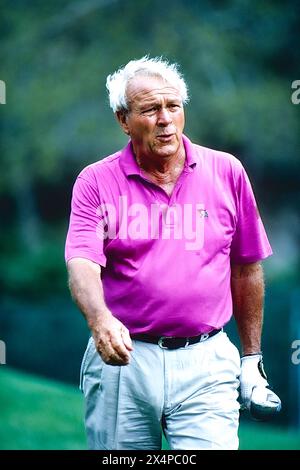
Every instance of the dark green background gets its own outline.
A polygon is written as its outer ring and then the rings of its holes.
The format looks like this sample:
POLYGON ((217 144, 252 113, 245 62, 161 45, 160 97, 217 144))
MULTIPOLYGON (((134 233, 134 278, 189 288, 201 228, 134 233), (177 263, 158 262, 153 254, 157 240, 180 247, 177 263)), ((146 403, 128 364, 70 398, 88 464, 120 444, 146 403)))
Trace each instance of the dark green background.
MULTIPOLYGON (((191 99, 186 109, 186 135, 199 144, 233 153, 242 161, 251 180, 275 255, 265 262, 267 286, 263 346, 266 370, 272 384, 283 400, 283 411, 273 425, 294 429, 300 426, 299 386, 300 366, 292 363, 292 342, 300 338, 299 250, 300 228, 299 214, 300 194, 299 187, 300 105, 291 104, 292 82, 300 78, 299 35, 300 5, 298 1, 254 0, 210 1, 172 0, 137 0, 13 1, 1 0, 0 7, 0 79, 6 81, 6 105, 0 105, 0 215, 1 219, 0 244, 0 339, 6 341, 8 365, 70 383, 77 384, 81 357, 89 334, 84 321, 70 301, 63 255, 72 186, 76 176, 83 167, 121 148, 127 142, 109 108, 105 88, 106 76, 129 60, 146 54, 163 56, 179 63, 189 86, 191 99)), ((229 325, 230 336, 237 342, 234 325, 229 325)))

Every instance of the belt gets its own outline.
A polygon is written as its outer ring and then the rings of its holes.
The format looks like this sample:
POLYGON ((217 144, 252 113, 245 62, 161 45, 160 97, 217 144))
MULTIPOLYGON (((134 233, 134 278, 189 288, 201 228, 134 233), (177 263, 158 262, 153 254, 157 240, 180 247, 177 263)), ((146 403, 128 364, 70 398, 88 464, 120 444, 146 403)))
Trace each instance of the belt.
POLYGON ((210 332, 191 337, 177 337, 157 336, 153 336, 146 334, 135 334, 131 335, 131 339, 146 342, 159 345, 162 349, 176 349, 184 347, 204 341, 222 331, 222 329, 215 329, 210 332))

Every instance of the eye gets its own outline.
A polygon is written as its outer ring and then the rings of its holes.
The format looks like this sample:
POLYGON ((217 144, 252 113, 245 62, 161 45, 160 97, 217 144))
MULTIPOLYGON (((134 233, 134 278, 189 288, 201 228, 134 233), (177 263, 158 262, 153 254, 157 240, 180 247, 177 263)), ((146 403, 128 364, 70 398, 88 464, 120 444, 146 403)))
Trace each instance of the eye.
POLYGON ((169 103, 169 108, 173 109, 177 109, 180 108, 180 105, 175 103, 171 103, 170 105, 169 103))
POLYGON ((150 107, 152 108, 147 108, 147 109, 142 111, 142 114, 150 114, 155 112, 156 110, 156 108, 154 107, 150 107))

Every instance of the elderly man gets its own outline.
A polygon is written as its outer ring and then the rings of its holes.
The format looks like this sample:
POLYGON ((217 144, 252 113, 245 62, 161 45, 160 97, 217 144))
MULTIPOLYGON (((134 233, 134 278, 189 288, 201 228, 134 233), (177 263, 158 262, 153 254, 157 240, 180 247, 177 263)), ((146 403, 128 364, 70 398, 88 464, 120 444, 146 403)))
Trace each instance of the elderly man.
POLYGON ((125 148, 85 168, 78 177, 74 186, 70 224, 66 245, 66 255, 72 296, 85 316, 92 334, 81 366, 81 385, 86 401, 86 425, 89 447, 93 449, 160 449, 162 429, 172 449, 236 449, 239 412, 238 389, 240 375, 242 399, 246 407, 250 408, 252 391, 257 385, 264 389, 268 384, 261 365, 261 338, 264 284, 260 261, 270 255, 271 251, 247 176, 240 162, 232 155, 193 144, 184 134, 184 105, 187 101, 187 86, 176 66, 160 59, 145 57, 131 62, 107 78, 110 104, 122 129, 131 138, 125 148), (230 341, 222 328, 234 313, 243 349, 242 368, 238 350, 230 341))

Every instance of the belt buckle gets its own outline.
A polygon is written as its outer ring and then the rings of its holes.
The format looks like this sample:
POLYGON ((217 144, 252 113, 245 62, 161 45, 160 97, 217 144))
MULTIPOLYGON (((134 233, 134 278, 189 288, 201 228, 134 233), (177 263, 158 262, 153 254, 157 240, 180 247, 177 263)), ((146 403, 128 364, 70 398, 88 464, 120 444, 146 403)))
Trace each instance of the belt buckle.
MULTIPOLYGON (((159 338, 158 343, 159 347, 163 349, 169 349, 168 347, 163 345, 163 341, 166 339, 172 339, 176 337, 171 337, 163 336, 159 338)), ((186 341, 184 346, 180 346, 186 348, 189 344, 189 338, 185 338, 187 339, 184 341, 186 341)))
POLYGON ((209 333, 205 333, 201 335, 200 342, 207 340, 209 337, 210 336, 209 333))
POLYGON ((165 339, 169 339, 173 337, 171 337, 163 336, 159 338, 158 343, 159 347, 163 349, 168 349, 167 347, 163 345, 164 338, 165 339))

